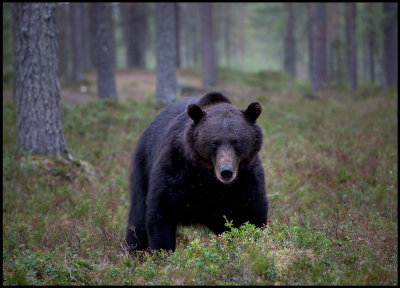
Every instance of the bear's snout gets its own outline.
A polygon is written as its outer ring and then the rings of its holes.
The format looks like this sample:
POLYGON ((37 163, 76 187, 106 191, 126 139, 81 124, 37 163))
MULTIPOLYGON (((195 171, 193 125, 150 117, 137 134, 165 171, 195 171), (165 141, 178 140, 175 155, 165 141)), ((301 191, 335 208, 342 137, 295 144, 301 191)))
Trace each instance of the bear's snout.
POLYGON ((220 169, 220 174, 223 178, 224 180, 229 181, 233 175, 233 170, 234 169, 227 167, 220 169))
POLYGON ((233 150, 228 148, 221 147, 218 151, 217 154, 215 164, 215 173, 217 177, 222 183, 227 184, 231 182, 236 178, 237 174, 237 163, 236 156, 233 150))

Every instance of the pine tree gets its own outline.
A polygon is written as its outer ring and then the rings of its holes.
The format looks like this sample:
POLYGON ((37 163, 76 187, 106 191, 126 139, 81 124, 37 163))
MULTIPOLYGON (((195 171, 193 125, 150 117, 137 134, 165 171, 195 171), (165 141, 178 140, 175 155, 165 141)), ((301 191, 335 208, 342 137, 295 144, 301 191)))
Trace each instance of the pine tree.
POLYGON ((213 86, 217 84, 218 80, 217 73, 217 64, 214 45, 213 29, 212 12, 212 2, 201 3, 202 27, 202 71, 203 85, 207 87, 213 86))
POLYGON ((28 2, 24 3, 12 3, 14 51, 14 83, 17 102, 17 143, 20 151, 30 151, 36 154, 51 156, 63 156, 66 149, 63 132, 62 113, 58 72, 57 45, 58 45, 56 19, 56 3, 37 3, 28 2))
POLYGON ((311 72, 311 79, 312 93, 316 94, 320 91, 326 88, 327 82, 327 52, 326 29, 326 24, 327 20, 326 15, 326 3, 311 3, 311 42, 310 40, 311 48, 310 62, 311 72))
POLYGON ((176 43, 175 39, 176 35, 175 22, 175 7, 174 3, 165 3, 157 2, 156 7, 157 41, 157 72, 156 70, 157 84, 155 98, 155 103, 158 105, 171 103, 176 99, 177 95, 176 68, 176 43))
POLYGON ((115 79, 115 53, 114 42, 113 23, 111 17, 110 3, 100 2, 98 3, 93 3, 91 9, 91 17, 95 17, 92 22, 95 27, 95 59, 97 71, 97 76, 98 98, 103 99, 108 98, 117 100, 117 95, 115 79))

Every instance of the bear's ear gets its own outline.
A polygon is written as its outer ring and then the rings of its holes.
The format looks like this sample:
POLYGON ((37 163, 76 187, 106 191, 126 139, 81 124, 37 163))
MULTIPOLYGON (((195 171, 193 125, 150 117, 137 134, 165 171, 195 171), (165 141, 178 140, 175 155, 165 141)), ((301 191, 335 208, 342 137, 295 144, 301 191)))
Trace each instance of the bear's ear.
POLYGON ((190 117, 192 119, 197 123, 198 122, 204 117, 205 113, 200 107, 195 104, 190 104, 187 109, 187 113, 190 117))
POLYGON ((250 104, 244 113, 244 114, 248 120, 249 119, 252 123, 255 123, 256 120, 259 116, 261 114, 262 108, 261 104, 257 102, 254 102, 250 104))

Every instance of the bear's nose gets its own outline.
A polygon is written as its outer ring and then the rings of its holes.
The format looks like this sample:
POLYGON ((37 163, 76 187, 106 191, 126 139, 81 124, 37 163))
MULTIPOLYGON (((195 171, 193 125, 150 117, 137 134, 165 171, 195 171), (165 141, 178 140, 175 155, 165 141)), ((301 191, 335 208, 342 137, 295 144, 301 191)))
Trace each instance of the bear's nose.
POLYGON ((223 179, 227 181, 230 180, 233 174, 233 170, 230 168, 222 168, 220 171, 220 175, 221 175, 223 179))

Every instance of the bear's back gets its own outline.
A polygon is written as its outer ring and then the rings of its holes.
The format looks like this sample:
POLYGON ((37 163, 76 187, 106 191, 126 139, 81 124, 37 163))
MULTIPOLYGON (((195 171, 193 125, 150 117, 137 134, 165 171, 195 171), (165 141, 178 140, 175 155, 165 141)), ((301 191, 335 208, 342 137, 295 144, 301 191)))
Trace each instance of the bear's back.
POLYGON ((142 135, 140 141, 146 143, 139 143, 139 145, 145 145, 147 153, 150 158, 155 155, 160 146, 167 145, 165 136, 170 136, 165 134, 172 122, 176 121, 180 122, 178 126, 183 126, 185 122, 189 117, 187 117, 186 112, 188 105, 195 103, 197 103, 199 99, 194 97, 190 97, 181 100, 170 104, 161 111, 150 124, 142 135), (177 119, 178 116, 181 119, 177 119))

